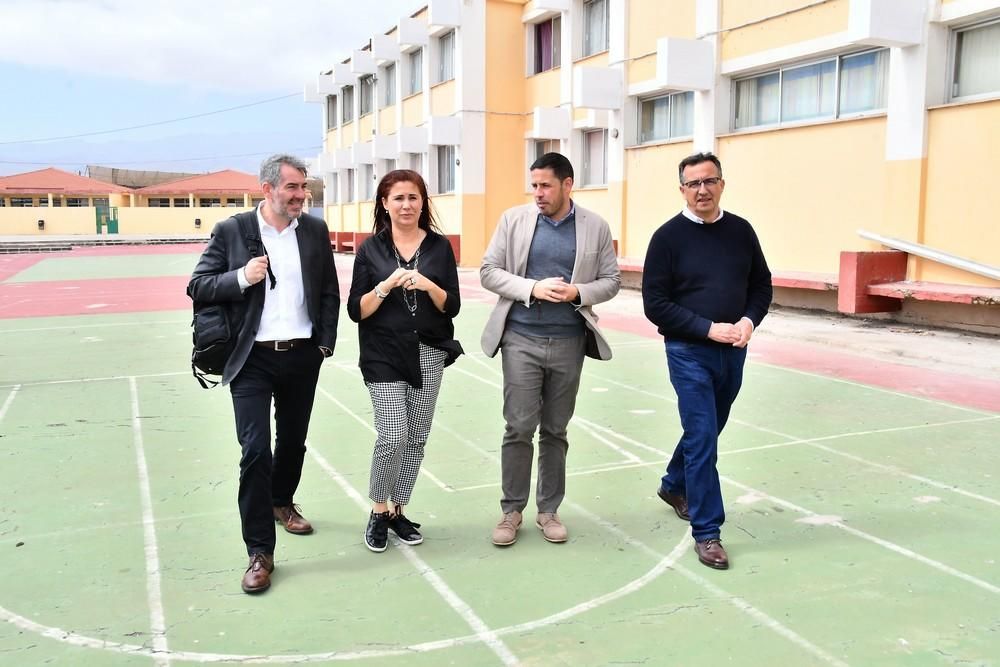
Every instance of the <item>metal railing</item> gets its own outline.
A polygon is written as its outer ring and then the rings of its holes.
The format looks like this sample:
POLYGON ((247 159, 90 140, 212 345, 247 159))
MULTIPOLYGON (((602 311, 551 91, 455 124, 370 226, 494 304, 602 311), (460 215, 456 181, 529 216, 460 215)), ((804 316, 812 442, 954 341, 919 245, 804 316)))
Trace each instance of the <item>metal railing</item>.
POLYGON ((891 237, 882 236, 859 228, 856 232, 863 238, 879 243, 884 246, 947 265, 962 270, 996 280, 1000 280, 1000 267, 974 261, 931 248, 928 246, 891 237))

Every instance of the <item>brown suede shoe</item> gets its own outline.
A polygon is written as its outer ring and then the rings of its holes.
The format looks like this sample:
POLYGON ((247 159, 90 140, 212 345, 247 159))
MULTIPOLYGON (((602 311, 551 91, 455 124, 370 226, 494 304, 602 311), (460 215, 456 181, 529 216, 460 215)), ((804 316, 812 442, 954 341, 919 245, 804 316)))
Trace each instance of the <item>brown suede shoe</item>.
POLYGON ((536 521, 536 526, 542 531, 544 539, 553 543, 562 543, 567 541, 568 537, 568 532, 556 513, 538 513, 536 521))
POLYGON ((293 504, 288 506, 274 506, 273 511, 275 521, 282 524, 287 532, 300 535, 313 533, 313 528, 309 521, 304 518, 300 513, 298 506, 293 504))
POLYGON ((659 498, 672 507, 679 518, 685 521, 690 521, 690 516, 687 502, 685 496, 671 493, 661 487, 656 491, 659 498))
POLYGON ((274 568, 274 564, 273 555, 258 553, 250 555, 249 565, 242 579, 241 585, 244 592, 250 594, 259 593, 267 590, 270 586, 270 575, 274 568))
POLYGON ((492 541, 494 545, 501 546, 508 546, 515 543, 517 539, 517 532, 521 525, 522 521, 522 513, 515 511, 511 512, 505 513, 494 529, 492 535, 492 541))
POLYGON ((729 562, 727 554, 719 539, 714 538, 695 543, 695 550, 701 563, 714 569, 724 570, 729 568, 729 562))

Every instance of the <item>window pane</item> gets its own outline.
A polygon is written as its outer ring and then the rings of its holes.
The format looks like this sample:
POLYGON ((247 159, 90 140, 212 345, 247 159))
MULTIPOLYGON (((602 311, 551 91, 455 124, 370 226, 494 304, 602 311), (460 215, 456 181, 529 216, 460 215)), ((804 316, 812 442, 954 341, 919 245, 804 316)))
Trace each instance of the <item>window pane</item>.
POLYGON ((443 36, 439 40, 439 55, 438 82, 442 82, 450 80, 454 78, 454 44, 455 34, 453 31, 443 36))
POLYGON ((438 146, 437 153, 438 161, 437 165, 438 179, 438 192, 441 193, 453 192, 455 179, 455 161, 454 157, 455 151, 455 146, 438 146))
POLYGON ((342 122, 347 123, 353 121, 353 106, 354 86, 347 86, 342 89, 342 122))
POLYGON ((584 185, 602 185, 606 183, 606 165, 607 133, 606 129, 601 131, 585 132, 584 137, 584 185))
POLYGON ((351 202, 355 201, 355 169, 348 169, 347 172, 345 200, 351 202))
POLYGON ((367 75, 360 80, 360 114, 363 115, 369 113, 373 110, 373 103, 375 82, 373 76, 367 75))
POLYGON ((608 9, 607 0, 587 0, 584 5, 584 57, 606 50, 608 46, 608 9))
POLYGON ((326 97, 326 129, 331 130, 335 128, 337 124, 337 97, 332 95, 326 97))
POLYGON ((535 60, 534 73, 546 71, 552 68, 552 25, 551 21, 547 21, 534 26, 535 44, 535 60))
POLYGON ((188 198, 174 198, 174 207, 183 207, 185 208, 190 206, 190 202, 188 198))
POLYGON ((670 98, 671 105, 670 124, 670 131, 669 135, 673 138, 677 137, 690 136, 693 132, 693 120, 694 116, 693 109, 694 92, 686 92, 673 95, 670 98))
POLYGON ((422 87, 422 49, 409 54, 408 58, 409 68, 409 79, 408 94, 415 94, 421 91, 422 87))
POLYGON ((884 108, 886 104, 888 79, 889 49, 842 58, 841 63, 839 113, 844 114, 884 108))
POLYGON ((1000 23, 997 23, 961 32, 957 35, 956 54, 955 96, 965 96, 1000 91, 1000 23))
POLYGON ((781 118, 783 122, 834 115, 834 102, 836 61, 829 61, 821 63, 781 71, 781 118))
POLYGON ((552 30, 552 67, 559 67, 561 64, 561 16, 557 16, 551 20, 552 30))
POLYGON ((738 129, 779 122, 779 101, 778 96, 780 77, 778 72, 750 79, 737 81, 735 95, 735 128, 738 129))
POLYGON ((670 97, 661 97, 656 99, 646 100, 641 103, 640 116, 640 142, 645 142, 661 140, 668 138, 668 129, 670 97))
POLYGON ((383 106, 389 106, 395 103, 395 77, 396 69, 395 64, 390 64, 385 67, 383 77, 384 84, 383 91, 384 91, 383 102, 383 106))

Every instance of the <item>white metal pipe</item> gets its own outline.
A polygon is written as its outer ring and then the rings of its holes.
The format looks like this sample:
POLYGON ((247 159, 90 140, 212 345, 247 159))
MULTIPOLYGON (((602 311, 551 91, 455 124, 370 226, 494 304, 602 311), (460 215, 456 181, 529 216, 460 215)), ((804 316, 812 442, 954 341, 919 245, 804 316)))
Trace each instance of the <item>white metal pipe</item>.
POLYGON ((856 232, 863 238, 880 243, 881 245, 944 264, 948 266, 980 275, 996 280, 1000 280, 1000 267, 990 265, 970 260, 928 247, 928 246, 891 237, 882 236, 859 228, 856 232))

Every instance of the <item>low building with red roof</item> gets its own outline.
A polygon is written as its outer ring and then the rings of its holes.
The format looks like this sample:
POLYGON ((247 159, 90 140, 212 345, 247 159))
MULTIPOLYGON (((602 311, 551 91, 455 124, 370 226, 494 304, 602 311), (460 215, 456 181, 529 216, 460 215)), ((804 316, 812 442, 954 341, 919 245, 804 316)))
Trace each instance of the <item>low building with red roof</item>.
POLYGON ((231 207, 244 208, 254 206, 264 199, 257 176, 234 170, 223 170, 216 172, 194 176, 150 186, 135 190, 137 206, 144 206, 161 208, 172 207, 194 208, 231 207))

